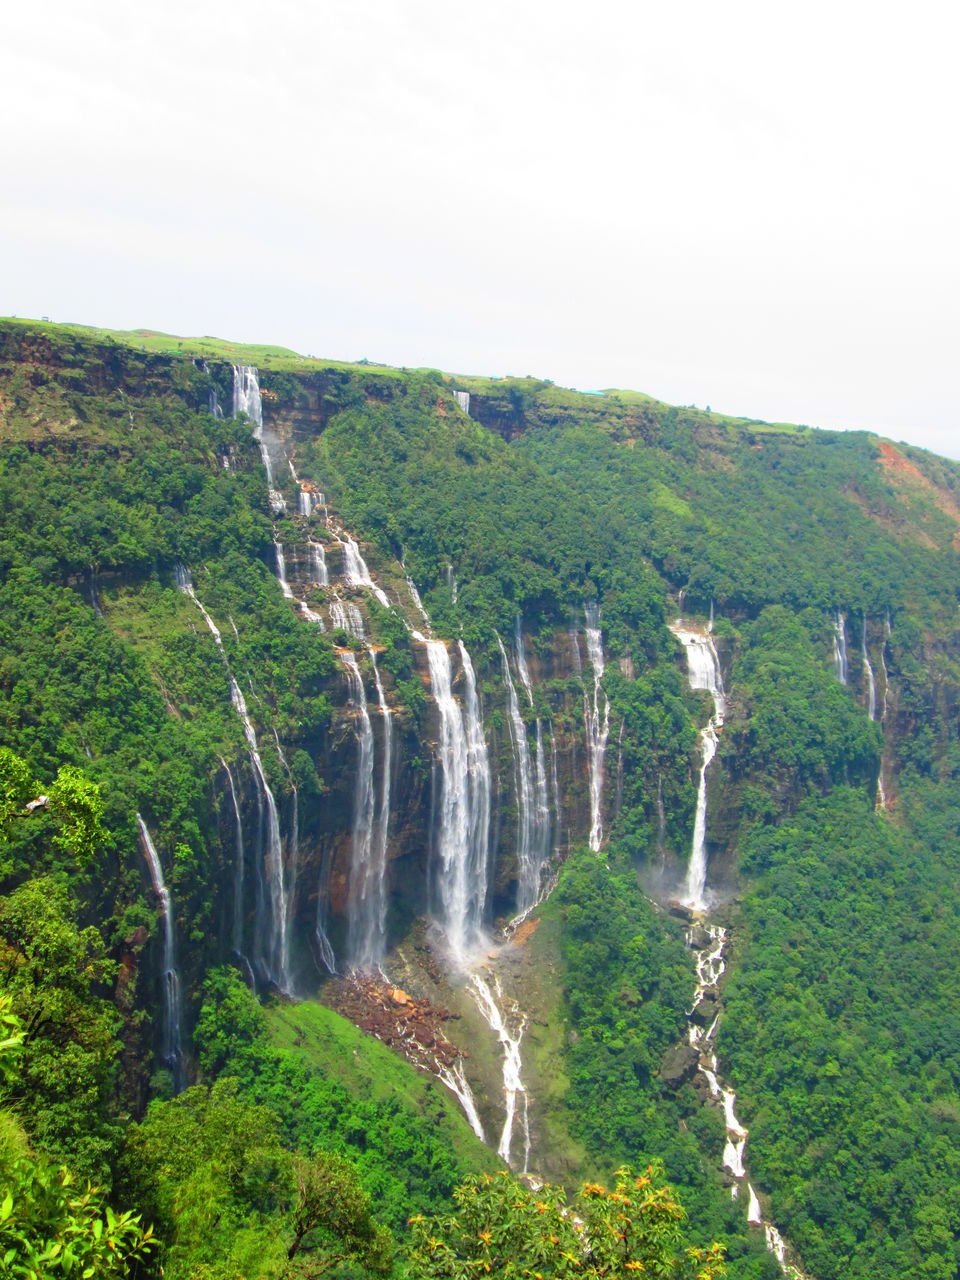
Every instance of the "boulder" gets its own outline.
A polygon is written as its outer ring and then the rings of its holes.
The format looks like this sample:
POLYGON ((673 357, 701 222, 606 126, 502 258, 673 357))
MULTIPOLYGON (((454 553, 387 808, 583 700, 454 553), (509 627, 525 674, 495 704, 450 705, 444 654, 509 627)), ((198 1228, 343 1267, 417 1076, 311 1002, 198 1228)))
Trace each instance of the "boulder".
POLYGON ((668 1050, 663 1059, 660 1069, 660 1077, 668 1087, 675 1090, 691 1080, 698 1073, 699 1057, 695 1049, 687 1043, 681 1043, 668 1050))

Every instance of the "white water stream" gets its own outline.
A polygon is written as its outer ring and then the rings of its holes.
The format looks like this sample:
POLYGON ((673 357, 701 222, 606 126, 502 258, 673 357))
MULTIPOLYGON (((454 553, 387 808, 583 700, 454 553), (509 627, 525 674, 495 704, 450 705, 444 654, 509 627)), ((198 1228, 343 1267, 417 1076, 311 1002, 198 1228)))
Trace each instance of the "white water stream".
POLYGON ((267 900, 260 903, 257 915, 258 926, 255 933, 255 962, 263 969, 265 976, 287 995, 291 990, 286 873, 283 855, 278 809, 264 769, 257 739, 244 696, 232 672, 223 644, 221 633, 195 592, 186 567, 179 566, 176 573, 177 585, 196 605, 213 637, 228 677, 232 704, 242 724, 261 804, 266 818, 266 843, 264 864, 260 870, 261 895, 267 900))
POLYGON ((873 670, 870 662, 867 644, 867 627, 866 616, 864 616, 862 634, 862 660, 867 681, 868 699, 868 714, 871 721, 875 721, 877 708, 876 685, 873 670))
POLYGON ((339 539, 343 554, 343 576, 347 585, 354 588, 361 588, 371 591, 385 608, 391 607, 389 599, 381 588, 374 582, 356 541, 344 532, 339 539))
POLYGON ((745 1164, 745 1153, 749 1134, 736 1115, 736 1093, 721 1082, 714 1043, 720 1015, 713 1018, 709 1026, 705 1028, 697 1018, 697 1010, 705 998, 717 999, 719 983, 725 971, 724 951, 728 940, 727 930, 717 925, 704 925, 708 941, 696 953, 696 981, 694 1003, 688 1015, 688 1041, 698 1055, 698 1068, 706 1080, 710 1095, 723 1109, 726 1131, 723 1164, 735 1180, 730 1190, 736 1199, 744 1187, 747 1194, 747 1222, 762 1228, 767 1248, 776 1257, 785 1276, 792 1280, 807 1280, 805 1274, 787 1259, 787 1245, 777 1228, 764 1218, 758 1196, 749 1180, 745 1164))
POLYGON ((233 415, 244 414, 251 423, 254 438, 258 445, 266 474, 270 504, 275 513, 285 510, 285 500, 275 484, 273 467, 267 442, 264 437, 261 394, 259 384, 258 370, 253 366, 233 365, 233 415))
POLYGON ((842 684, 846 685, 848 681, 848 661, 846 635, 846 619, 842 612, 838 611, 834 625, 834 661, 838 680, 842 684))
POLYGON ((726 711, 726 702, 716 649, 711 634, 685 627, 679 618, 669 629, 684 646, 688 667, 690 689, 709 692, 713 700, 714 714, 700 733, 701 749, 701 763, 693 839, 682 903, 695 911, 705 911, 708 905, 706 894, 707 864, 706 836, 707 832, 707 772, 716 754, 726 711))
MULTIPOLYGON (((607 742, 609 733, 609 703, 601 684, 604 672, 604 659, 600 621, 600 610, 597 604, 586 605, 586 621, 585 634, 588 656, 593 672, 593 690, 592 703, 584 689, 584 712, 590 771, 591 826, 588 841, 591 850, 599 851, 603 838, 603 825, 602 806, 607 742)), ((576 651, 579 659, 579 644, 576 651)))
POLYGON ((370 972, 376 972, 383 963, 386 941, 386 883, 387 841, 390 817, 390 784, 392 765, 392 714, 386 699, 374 651, 369 651, 383 726, 379 802, 375 796, 376 745, 363 680, 355 655, 347 652, 340 653, 351 686, 351 701, 356 714, 358 749, 348 904, 348 956, 352 968, 370 972))
POLYGON ((163 1011, 162 1034, 162 1059, 173 1076, 175 1092, 179 1092, 185 1085, 182 1045, 182 1023, 181 986, 176 960, 175 923, 171 896, 165 884, 160 859, 144 820, 138 811, 136 819, 154 890, 160 903, 164 922, 164 939, 162 969, 163 1011))

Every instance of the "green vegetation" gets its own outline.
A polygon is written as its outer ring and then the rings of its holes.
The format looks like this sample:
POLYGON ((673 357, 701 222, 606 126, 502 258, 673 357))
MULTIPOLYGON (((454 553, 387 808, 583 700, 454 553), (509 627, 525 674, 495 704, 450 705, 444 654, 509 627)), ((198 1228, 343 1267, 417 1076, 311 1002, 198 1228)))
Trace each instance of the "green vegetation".
POLYGON ((519 1186, 506 1175, 475 1179, 456 1189, 456 1212, 434 1220, 414 1219, 409 1274, 425 1280, 457 1280, 472 1274, 527 1280, 570 1280, 574 1278, 623 1280, 640 1273, 678 1280, 721 1280, 725 1273, 720 1245, 704 1249, 687 1246, 683 1233, 684 1210, 653 1168, 638 1176, 625 1167, 617 1172, 615 1186, 609 1190, 601 1184, 586 1184, 576 1199, 569 1203, 562 1189, 545 1184, 534 1189, 519 1186))
MULTIPOLYGON (((531 379, 481 379, 306 359, 282 349, 6 320, 0 328, 0 1048, 0 1272, 38 1274, 135 1274, 190 1278, 501 1274, 625 1274, 647 1254, 602 1256, 619 1196, 674 1198, 650 1183, 565 1202, 554 1188, 533 1195, 501 1177, 444 1090, 319 1004, 261 1003, 225 964, 256 928, 262 830, 248 746, 231 697, 231 674, 243 689, 300 887, 291 921, 298 988, 312 993, 320 972, 309 951, 330 865, 349 828, 354 752, 334 648, 362 645, 299 619, 274 578, 274 537, 303 564, 308 527, 291 513, 274 520, 249 426, 210 412, 211 394, 228 403, 231 360, 258 364, 267 411, 289 436, 299 474, 321 488, 394 597, 402 594, 403 565, 419 586, 438 635, 466 640, 476 663, 491 746, 500 847, 493 873, 497 910, 509 910, 515 803, 496 634, 509 638, 520 614, 536 679, 528 721, 549 719, 559 751, 569 859, 531 949, 552 967, 538 995, 551 1027, 528 1032, 554 1168, 570 1184, 660 1159, 691 1216, 685 1227, 671 1207, 662 1274, 717 1274, 713 1240, 726 1242, 730 1280, 773 1278, 779 1270, 719 1177, 723 1118, 663 1067, 683 1035, 693 976, 677 927, 641 891, 652 871, 679 879, 689 846, 705 699, 688 691, 681 655, 664 624, 680 601, 704 618, 713 603, 730 704, 711 781, 710 840, 717 877, 738 892, 719 1052, 750 1130, 750 1177, 816 1280, 954 1277, 960 1262, 960 1041, 956 1013, 960 766, 957 742, 960 467, 861 433, 840 435, 668 407, 638 393, 581 394, 531 379), (610 720, 606 845, 600 858, 581 850, 583 683, 573 666, 566 632, 592 601, 601 604, 610 720), (175 907, 191 1087, 178 1097, 156 1057, 162 931, 133 816, 140 811, 154 835, 175 907), (247 828, 247 899, 237 913, 235 820, 223 764, 232 770, 247 828), (836 681, 831 659, 835 613, 846 613, 850 683, 836 681), (865 634, 887 713, 883 725, 868 720, 865 634), (196 606, 174 583, 183 564, 222 636, 222 652, 196 606), (873 811, 881 758, 892 797, 885 817, 873 811), (561 1210, 566 1202, 588 1223, 589 1251, 561 1210), (470 418, 455 405, 453 387, 471 391, 470 418)), ((426 904, 431 706, 404 617, 364 597, 363 610, 397 719, 396 937, 426 904)), ((308 533, 333 548, 333 534, 316 519, 308 533)))

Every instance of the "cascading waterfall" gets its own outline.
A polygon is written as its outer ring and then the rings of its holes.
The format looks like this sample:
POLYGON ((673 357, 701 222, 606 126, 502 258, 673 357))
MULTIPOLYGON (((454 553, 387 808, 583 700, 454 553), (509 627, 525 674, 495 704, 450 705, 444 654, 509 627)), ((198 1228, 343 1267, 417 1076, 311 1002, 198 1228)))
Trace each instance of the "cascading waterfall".
POLYGON ((387 904, 386 881, 388 844, 391 810, 391 786, 393 762, 393 725, 392 714, 385 692, 374 651, 371 647, 369 651, 383 728, 383 744, 380 797, 373 837, 373 860, 376 871, 375 893, 376 905, 376 938, 371 962, 381 963, 386 947, 386 926, 387 904))
POLYGON ((227 778, 234 812, 236 834, 235 839, 234 906, 232 941, 232 947, 235 955, 246 965, 243 947, 245 856, 243 826, 238 796, 232 772, 226 760, 221 755, 219 759, 227 778))
POLYGON ((287 890, 278 809, 263 766, 256 735, 243 694, 232 672, 223 644, 221 633, 194 591, 189 574, 184 566, 178 566, 176 572, 177 585, 196 605, 215 641, 228 677, 232 704, 242 724, 266 825, 265 865, 259 871, 259 896, 255 942, 255 961, 270 981, 286 994, 290 994, 290 974, 287 890))
POLYGON ((362 615, 358 607, 351 602, 335 598, 330 603, 329 610, 331 623, 334 628, 342 630, 355 639, 362 641, 365 639, 365 629, 362 615))
POLYGON ((504 683, 507 691, 510 733, 512 748, 517 809, 517 869, 518 873, 517 910, 523 911, 531 895, 539 886, 539 868, 536 873, 537 887, 533 886, 534 869, 531 854, 531 842, 533 822, 533 793, 528 741, 504 647, 498 635, 497 639, 502 659, 504 683))
POLYGON ((274 541, 276 573, 284 597, 288 599, 293 599, 294 595, 287 578, 285 557, 283 547, 279 541, 274 541))
POLYGON ((601 684, 604 672, 604 662, 599 605, 594 603, 586 606, 586 620, 585 635, 589 660, 593 671, 593 691, 592 704, 584 690, 584 706, 586 734, 590 768, 591 827, 588 842, 592 851, 599 851, 603 837, 602 806, 606 750, 609 731, 609 702, 602 690, 601 684), (602 715, 600 706, 601 698, 603 703, 602 715))
MULTIPOLYGON (((404 571, 405 581, 413 603, 423 622, 427 638, 431 636, 432 630, 431 623, 415 583, 407 571, 404 562, 401 558, 401 566, 404 571)), ((413 631, 414 638, 423 640, 424 636, 419 631, 413 631)))
POLYGON ((358 749, 358 762, 356 771, 348 907, 348 955, 353 968, 374 968, 371 957, 374 949, 378 908, 374 901, 374 882, 376 878, 372 856, 374 813, 374 741, 364 685, 355 654, 341 651, 340 656, 350 684, 351 702, 355 712, 358 749))
MULTIPOLYGON (((542 871, 550 852, 553 823, 548 786, 541 719, 535 720, 535 797, 534 827, 531 844, 534 860, 537 864, 536 887, 538 898, 541 891, 542 871)), ((521 618, 518 614, 515 625, 515 648, 518 671, 531 709, 534 704, 532 686, 526 658, 521 618)), ((528 903, 518 907, 521 911, 533 905, 537 898, 528 903)), ((559 807, 555 806, 555 812, 559 813, 559 807)))
POLYGON ((686 629, 679 620, 669 629, 684 646, 688 667, 688 677, 691 690, 710 692, 714 706, 714 714, 700 733, 702 759, 700 772, 693 840, 685 887, 684 905, 696 911, 706 910, 708 905, 705 894, 707 866, 706 843, 707 817, 707 771, 715 756, 719 745, 719 732, 723 725, 726 711, 726 703, 716 649, 710 634, 686 629))
POLYGON ((735 1180, 730 1192, 736 1199, 744 1186, 747 1193, 747 1222, 762 1228, 767 1248, 776 1258, 784 1275, 791 1280, 808 1280, 803 1272, 787 1260, 787 1245, 777 1228, 763 1217, 762 1209, 754 1188, 748 1180, 745 1164, 745 1151, 749 1134, 736 1116, 736 1093, 721 1082, 714 1044, 720 1015, 715 1016, 706 1026, 701 1023, 697 1012, 705 997, 717 998, 720 980, 725 970, 724 952, 728 939, 727 931, 720 926, 708 925, 705 929, 705 942, 696 953, 696 981, 694 1003, 688 1014, 688 1039, 698 1058, 698 1068, 706 1080, 711 1098, 721 1105, 724 1113, 726 1133, 723 1164, 735 1180))
POLYGON ((868 713, 871 721, 876 720, 876 708, 877 704, 874 674, 870 663, 867 645, 867 623, 864 615, 862 633, 862 657, 868 688, 868 713))
MULTIPOLYGON (((551 821, 541 723, 536 721, 536 744, 535 769, 532 765, 526 726, 522 717, 506 651, 498 635, 497 639, 502 659, 504 683, 507 692, 510 733, 513 750, 515 789, 517 800, 517 912, 522 915, 531 909, 540 898, 543 869, 550 855, 551 821)), ((532 693, 518 624, 517 641, 517 668, 529 700, 532 706, 532 693)))
POLYGON ((842 612, 838 611, 834 626, 834 659, 837 676, 841 684, 846 685, 848 681, 848 662, 846 636, 846 619, 842 612))
POLYGON ((321 542, 311 541, 308 544, 315 581, 318 586, 329 587, 329 576, 324 546, 321 542))
POLYGON ((385 608, 391 607, 389 599, 380 587, 374 582, 356 541, 344 533, 340 538, 340 544, 343 550, 344 567, 343 572, 344 579, 348 586, 356 588, 363 588, 371 591, 385 608))
POLYGON ((433 693, 440 717, 440 751, 441 773, 440 816, 437 844, 440 865, 439 886, 445 933, 455 960, 462 965, 471 949, 483 941, 483 922, 487 893, 490 802, 490 770, 472 663, 464 644, 459 644, 465 689, 463 708, 453 695, 450 651, 444 641, 426 641, 433 693))
POLYGON ((136 816, 143 848, 155 893, 160 902, 164 920, 164 940, 162 982, 164 1011, 162 1037, 162 1061, 172 1073, 175 1091, 180 1092, 185 1085, 182 1046, 181 986, 176 961, 175 923, 171 896, 165 884, 160 860, 149 831, 139 811, 136 816))
POLYGON ((285 502, 275 483, 272 464, 263 433, 262 403, 257 368, 245 365, 233 365, 233 416, 245 415, 252 425, 254 438, 258 445, 266 474, 270 503, 275 513, 285 509, 285 502))
POLYGON ((514 1129, 519 1101, 521 1128, 524 1140, 524 1158, 521 1172, 526 1174, 528 1170, 531 1145, 528 1098, 522 1079, 521 1043, 527 1023, 527 1017, 515 1010, 519 1025, 514 1033, 510 1030, 501 1008, 506 1003, 499 978, 494 977, 493 989, 479 973, 473 973, 470 980, 472 992, 482 1014, 496 1035, 503 1050, 503 1085, 505 1104, 505 1116, 497 1153, 506 1163, 510 1163, 514 1129))
POLYGON ((313 494, 311 490, 301 487, 298 493, 298 511, 299 515, 306 519, 310 519, 312 515, 314 504, 313 494))
MULTIPOLYGON (((889 675, 886 663, 886 650, 891 632, 891 626, 889 612, 884 619, 883 637, 880 649, 880 661, 883 680, 883 688, 880 719, 881 725, 885 725, 888 707, 889 675)), ((887 797, 884 779, 884 766, 885 746, 881 756, 877 785, 877 809, 884 812, 887 807, 887 797)))
POLYGON ((469 416, 470 406, 470 392, 456 391, 455 393, 456 401, 463 412, 469 416))

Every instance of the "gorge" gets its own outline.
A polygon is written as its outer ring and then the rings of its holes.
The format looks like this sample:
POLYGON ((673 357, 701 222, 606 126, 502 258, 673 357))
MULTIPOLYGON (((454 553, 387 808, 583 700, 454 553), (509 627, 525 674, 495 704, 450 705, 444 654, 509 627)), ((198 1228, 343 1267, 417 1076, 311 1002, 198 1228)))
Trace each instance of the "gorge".
MULTIPOLYGON (((67 764, 98 785, 104 798, 102 863, 74 875, 43 825, 12 842, 4 893, 16 903, 37 875, 70 884, 84 928, 101 930, 113 977, 96 991, 114 1009, 116 1049, 99 1104, 49 1150, 138 1193, 174 1236, 179 1228, 162 1195, 101 1156, 110 1144, 83 1126, 187 1116, 222 1087, 272 1114, 291 1151, 342 1153, 399 1235, 414 1213, 435 1213, 458 1179, 503 1168, 540 1183, 602 1184, 616 1167, 661 1161, 687 1207, 692 1248, 724 1240, 733 1278, 950 1275, 956 1245, 941 1181, 960 1159, 954 1116, 960 1103, 951 1000, 960 676, 957 467, 903 446, 896 472, 873 436, 778 429, 615 392, 590 397, 529 379, 486 379, 318 362, 199 340, 178 346, 12 321, 0 323, 0 413, 4 432, 3 741, 42 780, 67 764)), ((25 944, 1 911, 0 930, 11 954, 25 944)))

